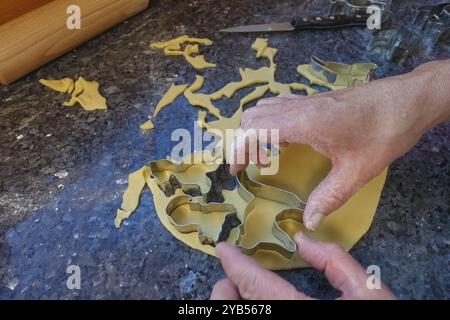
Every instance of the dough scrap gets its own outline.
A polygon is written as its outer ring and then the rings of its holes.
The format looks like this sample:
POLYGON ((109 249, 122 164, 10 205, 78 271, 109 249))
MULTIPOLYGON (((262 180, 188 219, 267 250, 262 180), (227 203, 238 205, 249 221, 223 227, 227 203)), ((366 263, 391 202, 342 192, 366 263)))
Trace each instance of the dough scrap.
POLYGON ((195 92, 199 90, 203 87, 204 83, 204 77, 197 75, 195 81, 189 86, 189 90, 192 92, 195 92))
POLYGON ((133 212, 138 208, 140 196, 146 184, 149 180, 150 175, 148 167, 145 166, 140 169, 136 171, 129 175, 128 180, 128 187, 123 196, 123 200, 122 202, 121 209, 118 209, 115 221, 115 225, 117 228, 121 226, 123 220, 129 218, 133 212))
POLYGON ((187 35, 183 35, 183 36, 178 37, 171 40, 165 41, 157 42, 150 44, 151 49, 152 48, 163 49, 170 46, 179 46, 184 43, 188 41, 189 37, 187 35))
POLYGON ((172 84, 168 91, 166 92, 159 102, 155 109, 154 113, 154 117, 156 117, 162 109, 174 102, 178 96, 179 96, 187 89, 189 85, 186 84, 182 85, 178 85, 172 84))
POLYGON ((185 57, 188 63, 190 63, 195 69, 199 70, 203 70, 209 68, 215 68, 217 65, 206 61, 204 56, 202 55, 198 55, 194 57, 189 55, 185 54, 185 57))
POLYGON ((200 93, 194 93, 202 87, 204 83, 204 78, 197 75, 196 79, 192 85, 184 91, 184 95, 191 105, 203 108, 213 115, 217 117, 221 117, 220 109, 214 106, 211 100, 211 95, 200 93))
POLYGON ((251 46, 252 49, 257 51, 256 56, 258 58, 260 58, 263 54, 263 53, 268 46, 268 42, 267 39, 259 38, 257 38, 253 44, 251 46))
MULTIPOLYGON (((239 69, 241 80, 237 82, 232 82, 215 92, 209 94, 203 93, 196 93, 204 86, 204 77, 197 75, 195 80, 188 88, 180 87, 171 87, 161 100, 156 109, 159 112, 158 106, 162 105, 164 107, 172 102, 183 92, 185 97, 191 105, 202 108, 206 110, 221 121, 224 121, 229 124, 221 114, 220 109, 213 105, 213 101, 218 100, 224 97, 231 98, 240 90, 253 85, 262 85, 255 89, 252 93, 243 98, 240 103, 240 108, 257 99, 261 98, 269 91, 274 94, 291 93, 291 89, 302 91, 306 91, 308 95, 316 93, 316 90, 306 85, 299 83, 284 84, 276 81, 275 76, 277 66, 274 62, 274 57, 278 49, 269 47, 267 39, 258 38, 252 45, 252 49, 256 51, 256 56, 269 60, 269 66, 264 66, 258 69, 242 68, 239 69)), ((158 47, 166 48, 169 46, 179 49, 178 45, 182 42, 189 41, 184 37, 163 43, 159 43, 158 47)), ((189 45, 184 51, 197 52, 198 46, 194 45, 189 45)))
POLYGON ((162 49, 171 46, 180 46, 185 43, 196 43, 208 46, 212 45, 213 43, 214 42, 209 39, 205 38, 200 38, 190 37, 186 35, 185 35, 178 37, 171 40, 159 42, 152 43, 150 46, 152 48, 162 49))
POLYGON ((80 76, 78 80, 75 83, 75 88, 72 94, 72 97, 69 101, 64 103, 65 106, 72 106, 77 102, 87 111, 102 110, 107 109, 106 99, 99 92, 99 83, 95 81, 87 81, 80 76))
POLYGON ((243 98, 241 99, 240 103, 240 107, 243 107, 244 105, 249 103, 257 99, 261 98, 270 90, 270 86, 268 85, 264 85, 266 86, 261 86, 256 88, 254 91, 243 98))
POLYGON ((254 92, 242 99, 241 106, 260 98, 268 91, 274 94, 291 93, 291 89, 302 91, 306 91, 308 95, 318 92, 316 90, 306 85, 299 83, 284 84, 277 81, 275 77, 277 66, 274 62, 274 58, 277 52, 277 49, 269 47, 266 39, 259 38, 252 44, 251 48, 256 51, 256 58, 264 58, 269 60, 269 66, 265 66, 258 69, 242 68, 239 69, 241 80, 237 82, 231 82, 216 92, 210 95, 212 100, 217 100, 223 97, 232 98, 237 91, 247 87, 259 84, 263 86, 256 88, 254 92))
POLYGON ((182 56, 185 54, 184 51, 181 51, 181 46, 177 45, 179 46, 169 46, 165 48, 164 49, 164 55, 169 56, 182 56))
POLYGON ((68 78, 63 78, 65 79, 57 80, 52 80, 40 79, 39 82, 43 85, 55 91, 62 93, 70 93, 73 91, 74 87, 74 82, 72 79, 68 78))
POLYGON ((216 64, 210 63, 206 61, 204 55, 196 55, 200 53, 199 44, 208 46, 214 44, 211 40, 204 38, 196 38, 185 35, 174 39, 166 41, 153 43, 150 46, 151 48, 162 49, 164 50, 164 55, 169 56, 183 56, 189 64, 190 64, 197 70, 203 70, 209 68, 213 68, 217 66, 216 64), (181 48, 181 45, 187 43, 188 43, 183 51, 181 48))
POLYGON ((304 91, 309 95, 316 93, 315 89, 301 83, 294 83, 286 84, 276 81, 276 73, 277 67, 273 60, 277 50, 269 47, 266 39, 257 38, 251 48, 256 51, 256 55, 269 60, 269 66, 265 66, 258 69, 242 68, 239 69, 241 80, 237 82, 232 82, 226 85, 217 91, 210 94, 200 93, 194 93, 200 90, 204 83, 204 78, 198 75, 193 84, 184 93, 186 98, 192 105, 202 107, 218 119, 207 123, 204 118, 200 123, 203 127, 208 129, 211 134, 220 132, 223 138, 222 147, 225 148, 225 155, 227 155, 232 141, 227 141, 225 133, 226 129, 237 129, 240 125, 240 121, 244 106, 253 101, 261 98, 269 91, 274 94, 289 94, 292 90, 304 91), (212 102, 224 97, 231 98, 240 90, 255 85, 261 85, 254 89, 254 91, 241 99, 239 107, 231 118, 227 118, 222 116, 219 109, 214 106, 212 102))
POLYGON ((184 54, 187 56, 192 56, 190 55, 198 54, 200 51, 198 44, 196 44, 194 45, 190 44, 185 47, 184 54))
POLYGON ((140 125, 140 128, 145 131, 149 131, 153 129, 154 129, 154 125, 152 121, 153 120, 149 120, 144 123, 145 124, 140 125))
POLYGON ((199 111, 198 114, 198 116, 197 123, 200 128, 202 128, 206 129, 206 120, 207 112, 203 111, 199 111))
POLYGON ((64 102, 64 106, 74 106, 78 102, 87 111, 92 111, 100 109, 107 109, 106 99, 99 92, 99 83, 95 81, 87 81, 80 76, 78 80, 74 82, 71 78, 65 78, 61 80, 47 80, 43 79, 39 80, 40 83, 58 92, 71 94, 71 97, 69 101, 64 102))

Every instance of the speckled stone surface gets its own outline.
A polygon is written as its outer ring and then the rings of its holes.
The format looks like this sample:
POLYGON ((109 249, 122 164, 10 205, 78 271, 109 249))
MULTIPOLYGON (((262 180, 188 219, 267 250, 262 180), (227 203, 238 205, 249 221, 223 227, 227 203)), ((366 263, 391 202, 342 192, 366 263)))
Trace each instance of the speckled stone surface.
MULTIPOLYGON (((185 34, 212 38, 216 45, 202 49, 208 60, 219 64, 218 68, 202 72, 206 79, 205 90, 210 91, 238 78, 237 68, 241 66, 259 67, 250 46, 257 35, 218 34, 217 29, 235 25, 287 20, 295 13, 327 13, 327 1, 242 1, 177 1, 152 1, 148 10, 11 85, 0 88, 0 299, 32 299, 174 299, 204 299, 209 297, 212 285, 224 275, 218 260, 191 249, 174 239, 161 225, 155 214, 150 192, 145 192, 138 212, 119 230, 112 223, 129 174, 150 160, 164 158, 171 150, 170 132, 180 126, 191 130, 198 113, 182 97, 163 111, 155 121, 156 129, 150 133, 142 133, 139 127, 153 111, 159 99, 171 83, 192 83, 196 73, 183 59, 164 57, 160 51, 147 48, 149 43, 185 34), (108 111, 89 113, 81 109, 61 106, 66 97, 37 84, 40 78, 78 77, 100 81, 110 107, 108 111), (66 286, 66 267, 73 264, 81 267, 81 290, 70 291, 66 286)), ((450 277, 449 266, 450 228, 448 217, 450 210, 450 123, 429 131, 415 148, 392 165, 373 226, 351 252, 364 265, 378 264, 381 268, 383 281, 401 298, 450 299, 450 277)), ((327 32, 284 33, 265 35, 277 49, 278 78, 284 82, 302 79, 295 71, 296 65, 308 62, 310 56, 316 54, 324 59, 357 62, 367 60, 365 48, 370 36, 365 28, 327 32)), ((303 291, 316 297, 333 298, 337 295, 321 274, 313 270, 293 270, 279 273, 303 291)), ((449 57, 449 52, 438 51, 433 57, 411 59, 405 68, 379 61, 378 77, 403 73, 428 60, 449 57)), ((407 21, 418 4, 433 3, 433 1, 393 1, 398 20, 407 21)), ((221 102, 220 107, 229 115, 244 92, 230 102, 221 102)))

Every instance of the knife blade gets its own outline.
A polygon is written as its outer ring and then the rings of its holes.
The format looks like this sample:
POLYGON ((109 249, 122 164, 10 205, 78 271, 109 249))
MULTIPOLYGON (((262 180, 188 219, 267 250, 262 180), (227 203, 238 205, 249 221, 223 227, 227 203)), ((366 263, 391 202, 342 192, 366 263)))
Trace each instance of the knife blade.
POLYGON ((294 27, 291 22, 281 22, 283 23, 262 24, 233 27, 220 30, 220 32, 262 32, 283 31, 293 31, 294 27))
POLYGON ((358 26, 366 26, 369 15, 367 14, 356 14, 352 16, 344 15, 316 16, 312 17, 306 17, 295 19, 289 22, 253 25, 241 26, 233 27, 220 30, 220 32, 237 32, 241 33, 262 32, 290 31, 311 30, 322 30, 340 28, 358 26))

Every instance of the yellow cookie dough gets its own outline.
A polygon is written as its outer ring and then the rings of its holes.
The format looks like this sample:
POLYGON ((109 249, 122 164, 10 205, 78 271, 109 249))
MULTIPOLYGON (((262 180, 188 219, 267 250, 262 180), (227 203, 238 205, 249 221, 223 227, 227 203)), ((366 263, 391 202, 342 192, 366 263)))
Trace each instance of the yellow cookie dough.
POLYGON ((198 114, 198 116, 197 123, 200 128, 205 128, 206 130, 206 120, 207 112, 203 111, 199 111, 198 114))
POLYGON ((253 101, 262 97, 270 90, 270 86, 268 85, 264 85, 266 86, 262 86, 258 87, 252 92, 240 100, 240 107, 242 107, 247 104, 253 101))
MULTIPOLYGON (((311 232, 305 229, 302 223, 288 219, 281 222, 280 227, 291 237, 298 231, 302 231, 310 237, 317 240, 338 243, 348 250, 366 233, 373 219, 386 177, 387 169, 360 190, 341 208, 326 218, 316 232, 311 232)), ((247 170, 249 176, 261 183, 294 193, 301 199, 307 199, 312 191, 328 173, 331 167, 330 161, 315 151, 310 146, 293 144, 286 148, 282 148, 280 158, 280 172, 274 176, 259 176, 259 169, 252 165, 247 170)), ((169 232, 178 239, 191 247, 212 255, 217 256, 213 246, 201 243, 197 232, 185 233, 179 231, 170 220, 167 214, 167 206, 175 198, 186 194, 182 188, 176 189, 172 195, 167 196, 163 191, 152 173, 151 166, 146 166, 130 175, 128 188, 124 195, 122 206, 117 213, 115 224, 118 228, 123 219, 129 218, 132 212, 137 208, 143 188, 147 185, 152 190, 156 211, 160 220, 169 232)), ((256 198, 252 212, 245 221, 246 225, 245 232, 241 244, 250 247, 256 243, 264 242, 282 245, 272 231, 274 220, 274 213, 287 209, 283 204, 263 198, 256 198)), ((276 250, 257 250, 251 256, 262 265, 268 269, 277 270, 289 269, 308 266, 296 253, 289 258, 281 254, 276 250)), ((205 163, 191 166, 186 171, 180 172, 172 171, 169 175, 175 175, 183 185, 198 185, 204 195, 211 188, 211 182, 205 173, 217 170, 217 165, 205 163)), ((236 208, 238 217, 242 221, 248 205, 235 189, 222 191, 226 204, 231 204, 236 208)), ((238 237, 238 227, 231 231, 228 241, 233 244, 238 237)), ((208 224, 207 229, 214 230, 210 236, 215 236, 220 229, 208 224)), ((206 203, 206 196, 199 196, 194 199, 201 203, 206 203)), ((193 223, 198 221, 192 216, 193 220, 185 220, 193 223)))
POLYGON ((205 45, 209 46, 213 44, 214 43, 210 40, 205 38, 200 38, 190 37, 186 35, 184 35, 174 39, 166 41, 152 43, 150 46, 152 48, 163 49, 167 47, 174 46, 180 46, 181 44, 188 43, 196 43, 205 45))
POLYGON ((145 185, 146 181, 148 181, 149 175, 149 171, 147 167, 144 167, 129 175, 128 180, 128 188, 123 197, 123 201, 120 209, 118 209, 115 221, 115 226, 119 228, 123 220, 129 218, 131 214, 135 211, 139 204, 140 195, 145 185))
POLYGON ((208 68, 212 68, 216 67, 216 64, 213 64, 206 61, 204 55, 197 55, 200 51, 198 44, 206 45, 208 46, 214 44, 210 39, 195 38, 185 35, 171 40, 160 42, 153 43, 149 46, 152 48, 163 49, 166 56, 183 56, 189 64, 190 64, 197 70, 203 70, 208 68), (185 43, 189 43, 184 50, 181 49, 181 45, 185 43))
POLYGON ((225 129, 230 128, 238 128, 240 123, 241 116, 245 105, 253 101, 261 98, 269 91, 274 94, 286 94, 291 93, 291 90, 305 91, 308 95, 316 93, 315 89, 300 83, 294 83, 286 84, 276 81, 275 73, 277 67, 273 60, 276 49, 269 47, 266 39, 259 38, 253 43, 252 48, 257 52, 257 56, 259 56, 269 60, 269 66, 265 66, 258 69, 242 68, 239 69, 241 80, 237 82, 232 82, 215 92, 209 94, 196 92, 202 88, 204 82, 204 78, 196 75, 196 79, 190 87, 184 91, 184 95, 191 105, 201 107, 217 118, 215 121, 207 122, 203 119, 200 123, 203 127, 208 129, 213 134, 217 130, 221 133, 224 140, 222 142, 224 150, 228 150, 232 141, 226 141, 225 129), (215 107, 212 101, 220 99, 224 97, 231 98, 240 90, 253 85, 261 85, 253 89, 255 90, 240 100, 240 107, 230 119, 222 116, 219 109, 215 107))
POLYGON ((99 92, 99 83, 95 81, 87 81, 80 76, 78 80, 75 83, 75 87, 72 97, 69 101, 64 103, 65 106, 74 106, 77 102, 87 111, 92 111, 100 109, 102 110, 107 109, 106 99, 99 92))
MULTIPOLYGON (((221 114, 220 110, 212 102, 218 100, 224 97, 231 98, 238 91, 247 87, 260 84, 254 91, 242 99, 240 105, 242 107, 247 104, 262 97, 269 91, 274 94, 291 93, 292 90, 305 91, 309 95, 315 93, 317 90, 300 83, 294 83, 286 84, 275 81, 276 65, 273 60, 277 50, 269 47, 266 39, 259 38, 253 43, 252 47, 256 52, 257 57, 261 57, 269 60, 270 66, 262 67, 256 70, 248 68, 239 70, 241 80, 237 82, 232 82, 215 92, 209 94, 197 92, 204 86, 204 77, 197 75, 194 83, 187 87, 173 85, 160 101, 155 111, 155 117, 162 108, 172 103, 182 92, 191 105, 205 109, 219 120, 228 122, 221 114)), ((154 48, 167 48, 170 46, 179 50, 179 44, 189 40, 185 37, 181 37, 170 41, 154 44, 154 48)), ((191 52, 197 52, 198 46, 194 45, 190 45, 185 49, 191 52)))
POLYGON ((172 85, 169 89, 164 95, 159 102, 154 112, 154 117, 156 117, 162 109, 174 102, 177 97, 179 96, 186 90, 189 85, 178 85, 172 84, 172 85))
POLYGON ((63 78, 65 79, 57 80, 49 80, 43 79, 39 80, 40 83, 45 86, 51 89, 61 93, 70 93, 73 91, 74 87, 74 82, 72 79, 68 78, 63 78))
MULTIPOLYGON (((217 239, 217 233, 222 230, 216 225, 223 222, 223 214, 214 219, 205 219, 198 215, 192 216, 183 213, 182 221, 184 225, 199 225, 195 230, 181 230, 168 215, 168 205, 175 199, 186 196, 189 189, 197 187, 202 195, 191 199, 196 202, 206 204, 206 195, 211 187, 211 182, 206 173, 217 170, 218 164, 205 162, 184 167, 181 163, 171 166, 164 161, 165 174, 159 178, 154 163, 150 164, 130 175, 128 188, 124 195, 122 207, 117 212, 116 227, 137 208, 142 189, 147 185, 152 191, 156 211, 161 222, 172 235, 189 246, 216 257, 215 248, 201 241, 202 237, 197 230, 206 222, 204 230, 213 239, 217 239), (173 193, 166 194, 172 187, 173 193), (172 182, 176 178, 177 183, 172 182)), ((198 115, 197 124, 212 134, 224 133, 226 129, 235 129, 239 128, 243 112, 243 107, 250 102, 262 97, 268 92, 277 93, 288 93, 292 90, 300 90, 313 95, 315 90, 300 83, 285 84, 277 82, 275 77, 276 67, 274 60, 276 49, 269 47, 266 39, 257 39, 252 46, 257 57, 267 59, 270 65, 256 69, 240 69, 241 81, 229 83, 217 91, 209 94, 197 92, 204 86, 204 77, 197 76, 195 81, 183 91, 190 104, 204 108, 198 115), (253 85, 257 85, 251 93, 241 99, 240 104, 233 116, 229 118, 222 116, 212 102, 224 97, 231 98, 239 90, 253 85), (216 120, 206 121, 207 113, 216 116, 216 120)), ((326 218, 316 232, 306 230, 298 217, 293 218, 288 215, 277 221, 280 229, 291 238, 299 229, 315 240, 338 243, 348 250, 365 234, 371 225, 386 177, 387 169, 361 189, 341 208, 326 218)), ((249 177, 259 183, 292 193, 300 199, 306 200, 315 187, 324 179, 331 169, 331 161, 308 146, 293 144, 285 148, 281 148, 279 157, 280 171, 274 176, 261 176, 258 167, 250 165, 246 171, 249 177)), ((234 244, 237 240, 246 247, 251 247, 258 243, 267 243, 275 245, 283 245, 274 232, 275 213, 291 208, 267 197, 256 196, 251 206, 242 196, 238 189, 221 191, 226 204, 232 204, 237 212, 237 216, 245 226, 245 231, 239 238, 239 227, 232 229, 227 241, 234 244)), ((264 267, 274 270, 289 269, 308 266, 296 253, 291 256, 282 255, 279 250, 272 250, 270 245, 249 254, 264 267)), ((169 96, 172 101, 180 94, 176 92, 169 96)), ((229 148, 230 141, 223 141, 223 148, 229 148)), ((186 164, 192 162, 192 155, 185 159, 186 164)), ((184 38, 180 41, 188 41, 184 38)))
MULTIPOLYGON (((204 194, 211 188, 211 181, 206 175, 207 172, 211 172, 217 170, 219 164, 216 163, 215 159, 211 154, 201 153, 203 157, 204 162, 199 165, 179 165, 173 164, 168 160, 159 161, 161 168, 158 167, 151 169, 152 165, 147 165, 129 175, 128 180, 128 187, 123 196, 122 206, 118 209, 115 221, 115 226, 119 227, 124 219, 128 219, 137 208, 139 204, 140 195, 147 184, 153 192, 156 187, 159 191, 158 196, 161 201, 157 205, 161 205, 161 202, 168 204, 173 197, 167 197, 162 189, 166 185, 175 177, 181 184, 188 185, 197 185, 204 194)), ((185 158, 185 162, 193 163, 195 158, 200 154, 196 153, 185 158)), ((181 189, 176 189, 174 195, 184 194, 181 189)))
POLYGON ((56 91, 63 93, 67 93, 71 94, 71 99, 63 104, 65 106, 74 106, 78 102, 85 110, 89 111, 93 111, 99 109, 107 109, 106 99, 99 92, 99 83, 95 81, 86 81, 84 78, 80 77, 76 82, 69 78, 65 78, 61 80, 47 80, 43 79, 39 80, 40 83, 56 91))
POLYGON ((152 121, 150 120, 147 121, 139 127, 141 128, 141 129, 145 131, 149 131, 153 129, 154 129, 154 125, 152 121))
POLYGON ((190 55, 184 54, 185 58, 195 69, 200 70, 206 69, 209 68, 213 68, 217 66, 216 64, 210 63, 206 61, 203 55, 192 56, 190 55))
POLYGON ((192 85, 184 91, 184 95, 191 105, 200 107, 205 109, 213 115, 220 118, 220 110, 212 104, 211 99, 211 95, 200 93, 194 93, 202 87, 204 83, 204 77, 196 75, 196 79, 192 85))
POLYGON ((241 106, 254 100, 261 98, 268 91, 274 94, 291 93, 291 89, 305 91, 309 95, 314 93, 317 91, 312 88, 300 83, 296 83, 286 84, 276 81, 275 76, 277 67, 274 61, 274 57, 277 51, 276 49, 269 47, 266 39, 257 38, 252 47, 256 52, 257 58, 265 58, 269 60, 269 66, 262 67, 256 70, 248 68, 239 70, 241 80, 237 82, 231 82, 216 92, 211 94, 211 99, 216 100, 225 97, 230 98, 238 91, 244 88, 262 83, 263 87, 257 87, 254 92, 253 92, 241 101, 241 106))

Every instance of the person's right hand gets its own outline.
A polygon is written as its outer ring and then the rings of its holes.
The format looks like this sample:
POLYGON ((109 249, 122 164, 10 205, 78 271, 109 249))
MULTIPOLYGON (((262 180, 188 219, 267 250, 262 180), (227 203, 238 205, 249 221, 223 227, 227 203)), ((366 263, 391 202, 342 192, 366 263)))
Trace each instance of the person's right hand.
MULTIPOLYGON (((393 161, 405 153, 416 144, 425 131, 437 124, 450 119, 450 60, 426 64, 408 74, 371 82, 362 86, 310 96, 284 95, 275 98, 261 99, 256 106, 244 112, 241 127, 244 131, 250 129, 279 129, 280 143, 286 144, 293 143, 308 144, 332 161, 332 170, 309 197, 304 214, 305 227, 314 231, 325 216, 338 209, 362 186, 377 175, 393 161)), ((248 140, 238 136, 233 146, 235 154, 248 150, 248 140)), ((248 161, 261 162, 262 159, 247 159, 245 164, 231 164, 231 173, 235 175, 238 171, 246 168, 248 161)))

